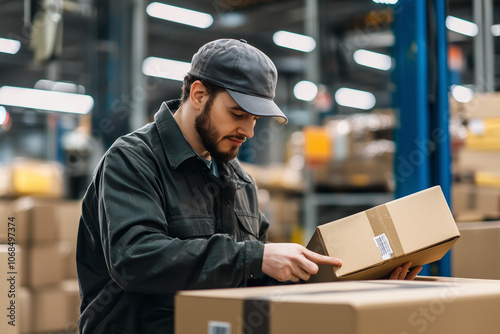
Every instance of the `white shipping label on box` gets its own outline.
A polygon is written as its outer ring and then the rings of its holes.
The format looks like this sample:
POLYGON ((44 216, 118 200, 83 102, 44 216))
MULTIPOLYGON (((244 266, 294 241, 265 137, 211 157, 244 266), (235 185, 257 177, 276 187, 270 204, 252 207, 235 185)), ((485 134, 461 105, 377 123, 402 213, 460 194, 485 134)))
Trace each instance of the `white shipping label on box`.
POLYGON ((392 249, 391 249, 389 241, 385 233, 383 233, 373 238, 376 244, 380 251, 383 260, 387 260, 391 258, 393 253, 392 249))
POLYGON ((231 334, 231 324, 228 322, 213 321, 209 321, 208 324, 208 334, 231 334))

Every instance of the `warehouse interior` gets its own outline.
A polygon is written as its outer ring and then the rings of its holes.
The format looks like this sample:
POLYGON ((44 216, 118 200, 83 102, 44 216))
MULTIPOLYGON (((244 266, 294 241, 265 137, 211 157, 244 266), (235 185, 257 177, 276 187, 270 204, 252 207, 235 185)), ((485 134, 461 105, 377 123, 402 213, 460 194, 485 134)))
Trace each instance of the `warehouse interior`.
POLYGON ((80 297, 74 260, 81 201, 101 157, 116 139, 152 121, 162 102, 180 98, 182 81, 192 57, 201 45, 219 38, 243 39, 269 56, 279 70, 275 101, 289 119, 283 127, 270 118, 258 119, 254 136, 241 147, 238 158, 258 186, 259 206, 270 222, 268 241, 307 244, 317 227, 434 186, 440 186, 461 235, 456 245, 438 261, 425 266, 422 275, 487 279, 500 279, 500 140, 500 51, 500 1, 492 0, 355 0, 158 0, 0 0, 0 220, 17 223, 16 238, 9 239, 9 224, 0 226, 0 244, 19 246, 20 276, 17 289, 21 307, 16 333, 77 333, 80 297), (183 19, 184 13, 170 15, 177 7, 201 16, 183 19), (471 261, 476 256, 487 257, 482 261, 471 261), (60 312, 46 306, 58 305, 60 312))

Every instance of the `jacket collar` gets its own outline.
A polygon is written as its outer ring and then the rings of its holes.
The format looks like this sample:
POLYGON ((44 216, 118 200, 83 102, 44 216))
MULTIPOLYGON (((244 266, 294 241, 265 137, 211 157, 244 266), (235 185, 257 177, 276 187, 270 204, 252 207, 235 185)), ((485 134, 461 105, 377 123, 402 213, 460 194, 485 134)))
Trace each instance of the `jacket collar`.
MULTIPOLYGON (((174 112, 180 107, 180 100, 171 100, 166 102, 163 102, 158 112, 154 115, 154 119, 157 126, 166 156, 172 168, 175 169, 186 160, 197 156, 193 148, 185 138, 176 121, 173 116, 172 109, 174 112)), ((237 159, 233 159, 226 163, 222 163, 223 169, 228 170, 235 174, 241 179, 247 183, 251 183, 251 178, 242 168, 237 159)))
POLYGON ((189 158, 196 157, 196 153, 190 144, 186 140, 173 116, 172 110, 177 110, 180 104, 180 100, 171 100, 167 102, 163 102, 158 112, 153 116, 158 129, 166 156, 172 168, 175 169, 182 163, 189 158))

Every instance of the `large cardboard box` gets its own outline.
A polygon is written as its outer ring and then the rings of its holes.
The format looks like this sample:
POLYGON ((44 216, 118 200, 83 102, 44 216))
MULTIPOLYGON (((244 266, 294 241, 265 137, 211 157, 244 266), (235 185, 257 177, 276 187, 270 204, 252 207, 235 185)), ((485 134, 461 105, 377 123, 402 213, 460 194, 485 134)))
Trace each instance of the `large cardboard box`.
POLYGON ((65 294, 67 301, 68 305, 68 309, 66 311, 66 315, 67 321, 65 326, 67 331, 78 332, 78 319, 80 315, 80 306, 81 300, 79 292, 79 285, 77 279, 70 279, 62 282, 61 286, 65 294))
POLYGON ((470 278, 493 279, 500 279, 500 221, 493 222, 480 222, 456 223, 462 236, 455 246, 451 255, 452 261, 452 272, 453 276, 470 278))
POLYGON ((188 291, 177 293, 175 301, 175 334, 229 333, 233 334, 250 333, 283 334, 324 333, 359 334, 415 333, 440 334, 446 333, 463 334, 477 333, 488 334, 498 333, 500 326, 500 318, 497 313, 500 308, 500 282, 471 280, 429 278, 421 281, 350 281, 314 284, 300 284, 268 287, 188 291))
POLYGON ((479 217, 479 220, 492 219, 500 217, 500 188, 481 186, 473 184, 461 183, 457 183, 453 185, 452 192, 452 208, 456 221, 466 221, 470 217, 479 217))
POLYGON ((63 267, 64 275, 64 279, 77 279, 76 254, 76 242, 64 241, 60 241, 60 251, 63 258, 64 263, 63 267))
MULTIPOLYGON (((79 220, 81 212, 81 201, 73 200, 59 200, 30 197, 22 197, 15 201, 9 203, 12 207, 9 214, 15 217, 16 231, 16 243, 24 245, 35 243, 55 242, 61 240, 72 241, 76 242, 79 220)), ((5 242, 7 237, 6 225, 0 223, 0 242, 5 242)))
POLYGON ((439 185, 387 203, 357 214, 319 226, 306 247, 316 252, 342 259, 343 265, 339 267, 321 265, 318 274, 311 276, 310 282, 325 282, 339 280, 375 279, 388 275, 397 267, 408 261, 414 266, 422 265, 439 260, 452 246, 459 237, 459 231, 439 185))
POLYGON ((0 333, 5 334, 16 334, 20 333, 19 308, 19 286, 20 288, 17 264, 17 253, 14 246, 4 245, 0 245, 0 308, 1 312, 0 323, 0 333))
POLYGON ((22 258, 21 283, 24 286, 28 286, 34 288, 60 283, 65 277, 65 266, 64 250, 62 248, 60 243, 45 243, 41 244, 37 244, 30 247, 25 247, 21 253, 22 258))
POLYGON ((43 333, 50 332, 61 332, 66 330, 67 326, 73 326, 68 320, 68 311, 70 306, 70 300, 60 284, 32 290, 32 300, 33 304, 32 311, 32 324, 31 324, 33 332, 39 332, 43 333))
POLYGON ((20 287, 19 292, 19 325, 21 334, 28 334, 32 333, 32 315, 33 317, 32 308, 32 300, 31 291, 26 287, 20 287))

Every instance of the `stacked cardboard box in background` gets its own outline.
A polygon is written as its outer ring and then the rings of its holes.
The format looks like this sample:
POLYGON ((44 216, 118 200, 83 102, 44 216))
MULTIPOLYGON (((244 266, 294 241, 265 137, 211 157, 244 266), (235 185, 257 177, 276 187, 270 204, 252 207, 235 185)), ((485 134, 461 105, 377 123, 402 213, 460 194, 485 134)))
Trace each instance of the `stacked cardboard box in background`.
MULTIPOLYGON (((5 220, 9 217, 14 217, 16 250, 21 250, 16 255, 20 262, 18 298, 20 307, 20 334, 33 333, 56 332, 60 331, 75 332, 77 328, 79 297, 75 260, 77 230, 82 202, 56 199, 28 197, 22 197, 15 200, 0 202, 0 213, 5 220)), ((9 242, 7 224, 0 224, 0 244, 5 244, 9 242)))
POLYGON ((458 277, 470 278, 493 279, 500 280, 500 221, 488 221, 486 222, 463 222, 457 224, 461 237, 454 247, 451 254, 452 260, 452 275, 458 277))
POLYGON ((367 114, 341 115, 336 116, 326 122, 322 128, 325 134, 323 141, 325 150, 319 160, 312 153, 316 152, 321 142, 321 137, 308 135, 309 126, 304 128, 304 154, 306 162, 313 171, 314 183, 321 187, 334 188, 352 188, 356 189, 371 188, 384 188, 392 191, 393 158, 395 150, 395 144, 392 138, 392 131, 395 125, 395 117, 392 109, 379 109, 367 114))
POLYGON ((267 234, 268 242, 289 242, 293 241, 297 238, 301 238, 296 234, 300 234, 300 216, 301 218, 300 206, 301 200, 296 196, 291 196, 281 192, 269 192, 265 195, 261 195, 263 190, 259 190, 259 206, 261 211, 267 218, 270 224, 267 234))
POLYGON ((458 180, 469 178, 474 186, 466 186, 456 185, 460 189, 454 190, 454 196, 459 198, 454 200, 453 210, 456 215, 458 221, 468 221, 494 219, 500 219, 500 117, 500 93, 490 93, 488 94, 476 94, 469 103, 458 103, 452 99, 450 103, 452 115, 461 117, 466 125, 467 133, 463 147, 457 152, 455 173, 458 180))
POLYGON ((500 188, 483 186, 480 186, 473 183, 454 183, 452 190, 452 203, 453 213, 457 222, 489 220, 500 219, 500 188))

